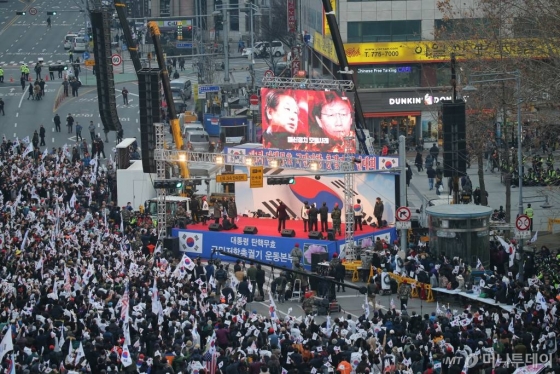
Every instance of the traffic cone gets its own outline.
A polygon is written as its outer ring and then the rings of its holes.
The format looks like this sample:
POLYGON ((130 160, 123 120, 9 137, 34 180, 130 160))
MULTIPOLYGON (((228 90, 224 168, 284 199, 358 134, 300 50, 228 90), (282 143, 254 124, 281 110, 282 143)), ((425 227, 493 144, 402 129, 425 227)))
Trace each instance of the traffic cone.
POLYGON ((32 82, 33 82, 33 80, 31 76, 29 76, 29 81, 32 82))
POLYGON ((47 75, 45 75, 45 80, 44 78, 45 81, 49 81, 49 76, 47 75))
POLYGON ((13 77, 10 77, 10 83, 13 83, 14 81, 13 77))

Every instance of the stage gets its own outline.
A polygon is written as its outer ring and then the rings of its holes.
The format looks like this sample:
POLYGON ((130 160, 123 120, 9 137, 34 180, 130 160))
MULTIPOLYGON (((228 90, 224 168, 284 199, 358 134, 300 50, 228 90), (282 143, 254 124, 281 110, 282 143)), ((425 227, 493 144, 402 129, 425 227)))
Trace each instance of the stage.
MULTIPOLYGON (((238 228, 234 230, 224 231, 210 231, 208 227, 201 224, 189 225, 187 229, 172 229, 172 236, 179 238, 179 250, 193 257, 199 256, 204 259, 210 259, 213 250, 220 250, 264 261, 269 261, 282 265, 291 263, 289 253, 297 242, 304 255, 304 264, 309 270, 311 263, 311 254, 327 252, 330 259, 333 253, 340 253, 344 250, 345 242, 344 234, 345 226, 341 227, 343 234, 332 241, 326 240, 326 232, 323 240, 309 239, 308 234, 303 231, 303 220, 287 220, 286 229, 295 229, 296 237, 282 237, 277 230, 278 221, 276 219, 240 217, 236 224, 238 228), (256 235, 244 234, 243 229, 247 226, 256 226, 258 231, 256 235)), ((377 229, 363 225, 363 231, 355 231, 355 244, 361 247, 371 246, 378 236, 389 244, 396 239, 396 229, 392 227, 377 229)), ((331 229, 333 224, 329 222, 329 226, 331 229)))
MULTIPOLYGON (((256 218, 240 217, 236 224, 239 228, 230 230, 223 232, 230 233, 243 234, 243 230, 245 226, 254 226, 259 230, 257 235, 261 236, 280 237, 280 233, 278 233, 278 220, 269 218, 256 218)), ((295 232, 295 238, 308 239, 308 233, 303 231, 303 220, 286 220, 286 229, 293 229, 295 232)), ((363 231, 357 231, 356 234, 361 235, 373 234, 382 230, 373 228, 369 226, 363 225, 363 231)), ((201 224, 197 224, 193 225, 189 225, 188 230, 209 231, 208 226, 204 226, 201 224)), ((341 224, 342 235, 337 235, 336 240, 344 240, 345 224, 341 224)), ((329 222, 329 228, 332 228, 332 222, 329 222)), ((323 232, 323 236, 326 238, 327 234, 323 232)), ((320 221, 318 224, 318 229, 320 229, 320 221)), ((214 221, 209 221, 208 224, 209 224, 214 221)))

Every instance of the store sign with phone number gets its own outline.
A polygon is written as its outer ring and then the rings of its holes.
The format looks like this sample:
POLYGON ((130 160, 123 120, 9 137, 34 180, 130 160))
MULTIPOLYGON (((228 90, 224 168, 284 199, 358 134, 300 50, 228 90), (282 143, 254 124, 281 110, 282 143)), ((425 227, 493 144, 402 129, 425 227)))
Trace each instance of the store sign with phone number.
MULTIPOLYGON (((495 41, 483 40, 445 41, 418 41, 347 43, 344 46, 349 65, 370 64, 391 64, 406 63, 439 62, 449 61, 453 52, 458 60, 476 59, 517 58, 544 58, 560 52, 560 50, 550 50, 558 47, 533 39, 527 38, 519 39, 503 39, 498 46, 495 41)), ((338 61, 331 35, 324 36, 315 31, 313 38, 313 49, 334 62, 338 61)))

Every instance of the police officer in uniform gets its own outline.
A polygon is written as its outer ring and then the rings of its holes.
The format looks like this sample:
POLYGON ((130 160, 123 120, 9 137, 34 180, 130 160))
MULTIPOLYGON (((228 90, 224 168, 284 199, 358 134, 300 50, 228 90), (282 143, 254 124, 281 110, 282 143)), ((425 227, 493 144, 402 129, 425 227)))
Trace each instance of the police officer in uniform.
POLYGON ((524 214, 528 216, 530 219, 530 230, 533 231, 533 221, 534 211, 530 204, 529 203, 526 209, 525 208, 524 214))

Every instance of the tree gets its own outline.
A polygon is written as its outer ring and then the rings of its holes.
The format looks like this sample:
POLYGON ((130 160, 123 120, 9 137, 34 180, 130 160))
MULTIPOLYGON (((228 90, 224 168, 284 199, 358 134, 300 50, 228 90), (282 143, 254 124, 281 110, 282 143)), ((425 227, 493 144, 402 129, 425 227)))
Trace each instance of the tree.
MULTIPOLYGON (((261 41, 267 41, 271 46, 273 41, 281 41, 289 52, 293 46, 297 45, 297 35, 289 33, 287 21, 288 17, 286 1, 280 0, 271 0, 270 3, 271 4, 270 8, 260 8, 261 13, 258 33, 255 27, 255 34, 260 35, 261 41)), ((277 64, 285 58, 282 56, 274 56, 271 52, 267 55, 263 55, 263 59, 272 71, 276 71, 277 64)))
MULTIPOLYGON (((506 216, 509 223, 511 215, 511 178, 517 167, 515 157, 511 157, 510 147, 518 141, 515 127, 518 100, 523 100, 527 109, 535 98, 556 97, 560 91, 560 73, 558 66, 558 50, 554 42, 560 35, 560 30, 553 21, 560 13, 560 2, 541 0, 477 0, 471 7, 459 6, 450 0, 442 0, 437 4, 442 14, 442 20, 435 25, 434 36, 445 49, 458 51, 464 84, 467 77, 481 73, 495 73, 495 75, 488 75, 479 80, 498 80, 497 82, 480 85, 477 93, 469 96, 467 103, 471 108, 467 117, 469 146, 479 165, 478 172, 480 186, 484 186, 484 178, 482 157, 487 150, 480 143, 480 134, 494 134, 496 121, 502 122, 503 134, 502 139, 497 139, 503 161, 501 167, 506 185, 506 216), (522 78, 522 89, 520 93, 516 92, 515 80, 503 80, 509 71, 520 71, 522 78), (550 87, 551 74, 554 88, 550 87)), ((538 105, 544 105, 540 99, 538 105)), ((529 116, 523 115, 527 121, 529 116)))

